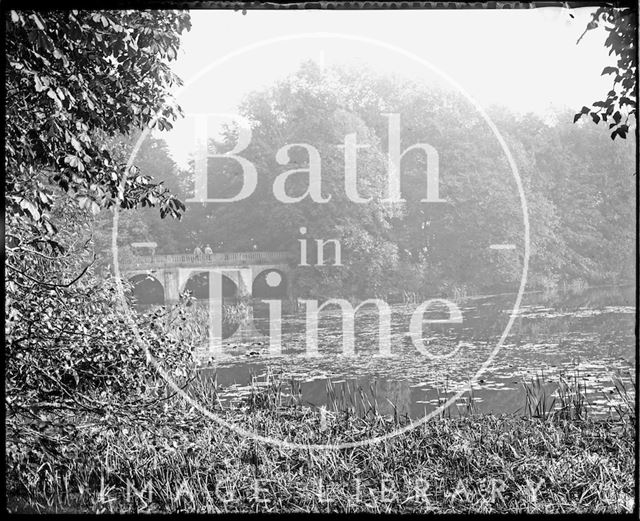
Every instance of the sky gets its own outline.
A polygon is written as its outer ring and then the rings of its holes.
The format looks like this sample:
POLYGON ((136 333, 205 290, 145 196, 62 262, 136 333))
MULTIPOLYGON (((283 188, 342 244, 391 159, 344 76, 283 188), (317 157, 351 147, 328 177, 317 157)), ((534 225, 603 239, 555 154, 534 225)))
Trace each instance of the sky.
MULTIPOLYGON (((185 113, 236 113, 238 104, 247 93, 266 87, 296 70, 302 61, 313 59, 321 66, 340 64, 365 64, 377 71, 395 73, 419 80, 449 83, 448 77, 483 107, 498 104, 518 112, 535 112, 544 117, 563 108, 579 109, 602 97, 610 88, 610 78, 600 76, 602 69, 613 61, 604 46, 605 33, 601 30, 591 31, 576 45, 595 8, 566 9, 549 7, 533 9, 472 10, 306 11, 254 11, 192 10, 192 30, 183 35, 179 57, 172 67, 187 85, 175 94, 185 113)), ((189 117, 175 125, 174 131, 159 133, 167 142, 175 160, 184 167, 194 147, 194 120, 189 117)))

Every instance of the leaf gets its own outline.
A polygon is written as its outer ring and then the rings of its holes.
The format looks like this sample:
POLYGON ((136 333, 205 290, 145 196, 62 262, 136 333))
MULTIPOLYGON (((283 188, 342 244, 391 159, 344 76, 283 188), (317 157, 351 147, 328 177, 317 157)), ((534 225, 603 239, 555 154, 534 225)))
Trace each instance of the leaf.
POLYGON ((597 124, 600 120, 600 116, 596 113, 591 113, 592 120, 597 124))
POLYGON ((628 125, 623 124, 616 128, 611 135, 611 139, 615 139, 616 135, 619 135, 622 139, 626 139, 627 134, 628 130, 628 125))
POLYGON ((38 196, 41 201, 43 204, 47 204, 50 200, 50 198, 47 193, 46 193, 42 191, 38 191, 38 196))
POLYGON ((78 157, 74 155, 67 155, 64 160, 65 163, 73 167, 77 167, 79 162, 80 161, 78 157))
POLYGON ((22 199, 19 204, 20 207, 28 212, 34 220, 39 220, 41 215, 36 206, 32 203, 31 202, 26 200, 27 199, 22 199))
POLYGON ((38 75, 34 75, 35 88, 37 92, 41 92, 47 88, 47 86, 43 83, 41 79, 38 75))
POLYGON ((78 197, 78 204, 81 209, 87 208, 91 202, 89 198, 85 196, 80 196, 82 197, 78 197))
POLYGON ((612 66, 608 66, 604 68, 601 74, 602 75, 616 73, 618 72, 618 68, 612 66))
POLYGON ((45 29, 41 19, 38 14, 35 13, 31 15, 31 17, 34 21, 35 22, 38 29, 42 31, 46 30, 45 29))

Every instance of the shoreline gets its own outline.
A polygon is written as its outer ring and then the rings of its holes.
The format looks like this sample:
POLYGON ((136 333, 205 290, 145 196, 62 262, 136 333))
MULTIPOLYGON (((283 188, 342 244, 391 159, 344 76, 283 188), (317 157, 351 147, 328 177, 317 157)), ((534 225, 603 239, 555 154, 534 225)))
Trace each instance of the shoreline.
MULTIPOLYGON (((118 512, 355 512, 474 513, 631 512, 634 507, 633 483, 635 424, 631 409, 617 419, 597 420, 582 416, 578 398, 566 403, 564 407, 536 418, 533 410, 525 416, 470 413, 459 417, 436 417, 408 432, 371 445, 340 450, 296 449, 257 442, 215 425, 174 397, 162 407, 121 416, 119 426, 96 417, 75 417, 78 439, 66 443, 64 456, 44 453, 32 475, 21 475, 15 462, 7 468, 7 498, 11 512, 118 512)), ((346 410, 325 415, 301 405, 278 406, 274 389, 260 389, 241 408, 221 410, 225 418, 260 433, 311 444, 373 436, 395 429, 404 420, 382 417, 370 411, 360 418, 346 410)), ((215 408, 215 396, 209 396, 215 408)))

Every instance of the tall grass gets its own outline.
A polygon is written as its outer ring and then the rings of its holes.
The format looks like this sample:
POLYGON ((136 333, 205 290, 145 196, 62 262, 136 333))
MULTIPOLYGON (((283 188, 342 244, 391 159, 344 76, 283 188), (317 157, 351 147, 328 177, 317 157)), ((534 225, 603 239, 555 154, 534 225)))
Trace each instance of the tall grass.
MULTIPOLYGON (((403 434, 372 445, 340 450, 322 451, 261 444, 219 426, 188 407, 178 396, 169 397, 161 411, 140 411, 140 418, 116 423, 109 419, 77 414, 78 438, 61 452, 42 451, 36 466, 20 465, 20 457, 35 457, 27 452, 8 461, 7 482, 9 505, 13 511, 56 512, 376 512, 464 513, 513 512, 547 513, 628 512, 633 509, 633 468, 634 422, 629 419, 597 421, 583 413, 584 386, 568 379, 556 383, 557 397, 551 398, 542 377, 531 382, 524 416, 476 414, 472 392, 463 406, 403 434)), ((314 407, 303 402, 300 382, 268 374, 252 377, 250 389, 238 403, 224 402, 215 375, 195 380, 190 391, 225 420, 268 436, 308 445, 362 439, 388 433, 409 421, 395 412, 391 418, 382 414, 375 387, 327 384, 327 407, 314 407)))
POLYGON ((632 423, 635 421, 635 406, 636 386, 634 380, 628 372, 626 381, 618 374, 612 376, 612 382, 614 386, 614 390, 609 395, 603 391, 601 392, 607 402, 610 418, 632 423), (615 395, 612 398, 611 394, 615 395))
MULTIPOLYGON (((555 380, 546 379, 543 371, 537 374, 529 381, 524 380, 522 384, 524 391, 524 404, 521 409, 527 417, 538 418, 545 420, 563 420, 586 421, 593 407, 588 398, 589 392, 585 378, 581 377, 580 371, 576 370, 570 375, 561 374, 555 380)), ((600 391, 607 402, 609 411, 609 419, 624 422, 633 422, 635 417, 635 384, 628 374, 627 383, 618 375, 611 375, 613 389, 610 394, 600 391)))

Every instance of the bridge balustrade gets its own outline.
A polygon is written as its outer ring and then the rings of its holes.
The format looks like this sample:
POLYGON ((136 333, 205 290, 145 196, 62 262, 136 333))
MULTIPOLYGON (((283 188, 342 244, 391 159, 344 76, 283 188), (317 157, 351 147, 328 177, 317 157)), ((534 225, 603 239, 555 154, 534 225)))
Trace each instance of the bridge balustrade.
POLYGON ((140 256, 135 256, 129 260, 123 261, 122 266, 123 269, 130 269, 138 267, 162 267, 195 265, 199 266, 208 265, 216 266, 227 265, 266 264, 280 264, 288 262, 291 258, 290 252, 230 252, 226 253, 216 252, 218 253, 196 255, 194 254, 175 254, 140 256))

